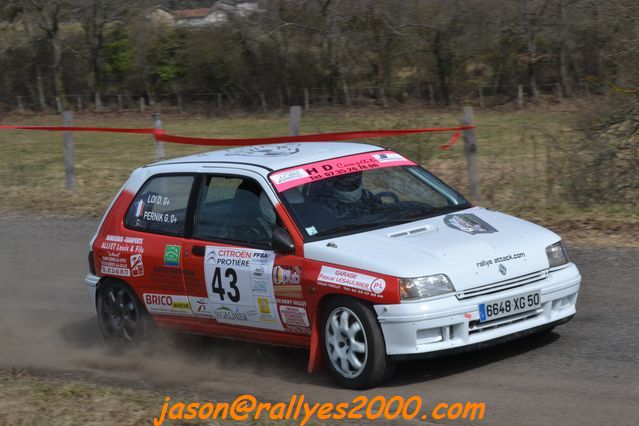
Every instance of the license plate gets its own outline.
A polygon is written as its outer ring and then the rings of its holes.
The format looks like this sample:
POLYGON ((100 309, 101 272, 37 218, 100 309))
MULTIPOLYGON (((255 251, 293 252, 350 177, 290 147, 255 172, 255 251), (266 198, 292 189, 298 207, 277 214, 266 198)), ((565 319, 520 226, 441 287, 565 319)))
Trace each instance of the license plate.
POLYGON ((541 307, 539 291, 526 294, 513 296, 497 300, 489 303, 479 304, 480 322, 484 322, 519 313, 535 309, 541 307))

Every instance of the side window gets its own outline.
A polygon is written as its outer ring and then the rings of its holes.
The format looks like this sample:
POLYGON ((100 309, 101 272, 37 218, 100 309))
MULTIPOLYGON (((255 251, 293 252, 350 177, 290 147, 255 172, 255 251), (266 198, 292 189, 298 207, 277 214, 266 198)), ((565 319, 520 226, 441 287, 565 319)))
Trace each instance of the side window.
POLYGON ((208 176, 206 180, 200 200, 195 221, 195 234, 196 238, 234 242, 251 246, 270 248, 272 235, 277 219, 273 206, 261 186, 254 180, 240 177, 208 176))
POLYGON ((181 236, 184 231, 186 212, 190 193, 194 179, 193 175, 165 175, 152 178, 146 182, 135 198, 126 215, 124 223, 129 227, 139 230, 181 236))

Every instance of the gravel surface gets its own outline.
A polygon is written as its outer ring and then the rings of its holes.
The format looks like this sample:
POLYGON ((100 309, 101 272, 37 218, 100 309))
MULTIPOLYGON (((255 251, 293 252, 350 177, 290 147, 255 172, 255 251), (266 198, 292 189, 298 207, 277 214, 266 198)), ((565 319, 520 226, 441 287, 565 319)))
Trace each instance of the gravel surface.
POLYGON ((569 252, 581 271, 583 280, 576 318, 549 334, 534 336, 477 352, 428 361, 402 363, 391 381, 383 387, 359 393, 336 387, 325 372, 310 375, 305 372, 307 351, 298 350, 169 333, 158 333, 151 344, 138 351, 121 355, 110 353, 102 344, 83 281, 87 271, 86 258, 89 240, 98 222, 94 220, 4 218, 0 222, 0 368, 24 368, 40 376, 78 380, 130 389, 145 389, 192 399, 227 401, 240 393, 252 393, 263 400, 288 401, 294 392, 316 401, 350 400, 358 395, 420 395, 429 407, 441 401, 485 401, 487 408, 484 424, 507 425, 559 424, 566 425, 634 425, 639 423, 639 321, 639 249, 571 247, 569 252))

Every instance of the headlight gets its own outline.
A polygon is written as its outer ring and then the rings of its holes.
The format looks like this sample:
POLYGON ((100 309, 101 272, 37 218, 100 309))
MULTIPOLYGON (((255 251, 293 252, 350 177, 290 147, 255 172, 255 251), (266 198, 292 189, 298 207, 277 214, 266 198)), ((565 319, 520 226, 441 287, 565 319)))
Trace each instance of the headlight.
POLYGON ((569 260, 566 249, 561 241, 560 241, 545 248, 548 259, 550 268, 555 267, 563 265, 569 262, 569 260))
POLYGON ((443 274, 439 274, 424 277, 405 279, 400 279, 400 293, 401 299, 405 300, 426 298, 448 293, 456 291, 455 290, 449 278, 443 274))

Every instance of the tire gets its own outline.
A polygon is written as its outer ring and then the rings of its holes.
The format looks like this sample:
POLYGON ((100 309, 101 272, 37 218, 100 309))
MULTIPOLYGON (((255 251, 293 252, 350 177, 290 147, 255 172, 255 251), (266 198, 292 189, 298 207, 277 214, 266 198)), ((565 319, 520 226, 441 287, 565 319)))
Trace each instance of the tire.
POLYGON ((145 341, 152 325, 152 320, 136 295, 129 286, 120 281, 108 280, 99 290, 96 303, 100 330, 105 340, 113 349, 121 350, 137 346, 145 341))
POLYGON ((363 389, 376 386, 387 380, 392 373, 394 365, 386 354, 384 339, 380 327, 372 310, 365 304, 355 299, 344 297, 338 297, 331 300, 324 309, 322 321, 322 349, 327 364, 334 378, 344 387, 352 389, 363 389))

